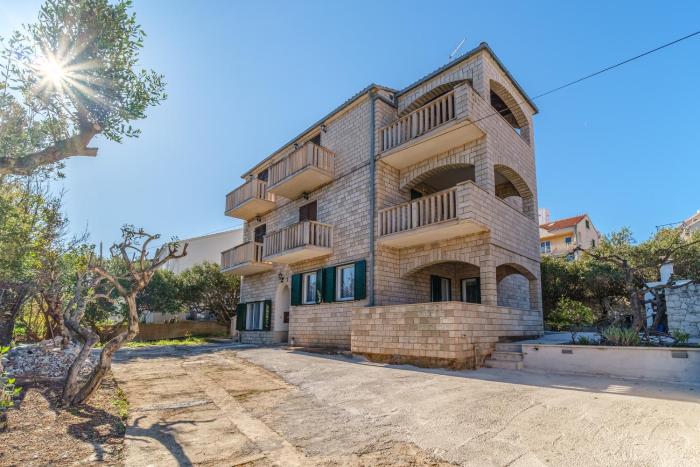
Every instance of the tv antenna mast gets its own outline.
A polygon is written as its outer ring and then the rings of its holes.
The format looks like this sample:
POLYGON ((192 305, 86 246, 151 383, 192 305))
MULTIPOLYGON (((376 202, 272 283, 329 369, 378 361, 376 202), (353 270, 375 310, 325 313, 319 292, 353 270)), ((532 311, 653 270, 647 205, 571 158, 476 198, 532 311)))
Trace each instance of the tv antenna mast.
POLYGON ((457 53, 464 43, 466 39, 466 37, 464 37, 459 43, 449 56, 448 60, 449 59, 450 61, 457 53))

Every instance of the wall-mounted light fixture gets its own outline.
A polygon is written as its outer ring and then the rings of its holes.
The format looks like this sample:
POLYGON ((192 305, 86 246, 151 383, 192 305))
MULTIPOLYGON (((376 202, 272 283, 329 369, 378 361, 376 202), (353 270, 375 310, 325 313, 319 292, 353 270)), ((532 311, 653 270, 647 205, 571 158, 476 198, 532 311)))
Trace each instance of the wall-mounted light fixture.
POLYGON ((325 124, 325 123, 321 125, 321 130, 324 134, 325 133, 327 132, 327 128, 325 124))
POLYGON ((281 272, 279 272, 277 276, 280 282, 280 283, 284 283, 288 278, 288 275, 281 272))

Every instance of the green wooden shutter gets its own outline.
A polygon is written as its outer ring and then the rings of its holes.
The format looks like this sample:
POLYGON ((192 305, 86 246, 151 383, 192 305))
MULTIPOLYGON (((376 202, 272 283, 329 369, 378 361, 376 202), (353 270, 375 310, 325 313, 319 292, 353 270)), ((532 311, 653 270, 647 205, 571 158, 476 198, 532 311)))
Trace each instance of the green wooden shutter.
POLYGON ((316 271, 316 303, 321 303, 322 299, 323 291, 323 269, 320 269, 316 271))
POLYGON ((247 305, 244 303, 238 303, 236 311, 236 328, 239 332, 245 330, 246 315, 246 311, 247 305))
POLYGON ((366 298, 366 260, 362 260, 355 263, 354 268, 354 300, 361 300, 366 298))
POLYGON ((270 331, 272 326, 272 315, 271 310, 272 304, 271 300, 264 300, 263 321, 263 331, 270 331))
POLYGON ((323 301, 327 303, 332 303, 335 299, 335 289, 336 277, 335 279, 336 268, 334 267, 323 268, 323 301))
POLYGON ((301 304, 302 290, 302 278, 301 274, 293 274, 291 280, 291 306, 297 306, 301 304))
POLYGON ((441 278, 438 276, 432 275, 430 276, 431 284, 431 301, 436 302, 441 301, 441 278))

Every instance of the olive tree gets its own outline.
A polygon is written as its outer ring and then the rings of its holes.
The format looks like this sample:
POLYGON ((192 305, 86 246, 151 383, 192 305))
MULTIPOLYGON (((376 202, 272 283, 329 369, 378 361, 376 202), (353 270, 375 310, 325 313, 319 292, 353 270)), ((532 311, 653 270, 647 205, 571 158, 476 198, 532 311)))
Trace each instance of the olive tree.
POLYGON ((37 21, 24 27, 7 38, 0 38, 0 175, 28 175, 43 167, 52 167, 72 156, 96 156, 97 148, 89 146, 96 135, 102 135, 109 140, 119 142, 125 137, 137 137, 140 131, 130 125, 134 121, 145 118, 147 109, 165 99, 163 76, 151 70, 143 69, 138 60, 145 34, 130 10, 130 0, 47 0, 40 9, 37 21))

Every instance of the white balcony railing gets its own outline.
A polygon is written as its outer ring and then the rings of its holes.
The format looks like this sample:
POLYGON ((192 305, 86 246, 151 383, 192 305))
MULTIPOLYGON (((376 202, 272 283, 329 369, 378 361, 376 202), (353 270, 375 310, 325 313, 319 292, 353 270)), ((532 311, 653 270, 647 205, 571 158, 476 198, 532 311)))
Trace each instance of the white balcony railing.
POLYGON ((454 91, 450 91, 427 104, 408 114, 394 122, 380 129, 381 139, 381 152, 386 151, 422 135, 455 118, 455 106, 454 91))
POLYGON ((457 218, 457 187, 453 187, 446 190, 391 207, 379 210, 379 236, 403 232, 457 218))
POLYGON ((334 167, 334 153, 328 149, 309 141, 298 148, 284 158, 273 165, 269 171, 269 186, 272 186, 302 170, 312 167, 322 170, 332 176, 334 167))
POLYGON ((264 241, 264 257, 276 255, 301 247, 308 246, 327 248, 332 248, 332 226, 314 221, 302 221, 266 235, 264 241))
POLYGON ((232 248, 221 253, 221 266, 222 270, 230 269, 242 264, 251 263, 262 262, 263 250, 263 243, 247 242, 232 248))
POLYGON ((246 182, 242 185, 226 195, 226 212, 230 211, 237 208, 247 201, 254 199, 258 199, 273 202, 275 202, 275 194, 267 192, 267 182, 257 179, 253 179, 246 182))

